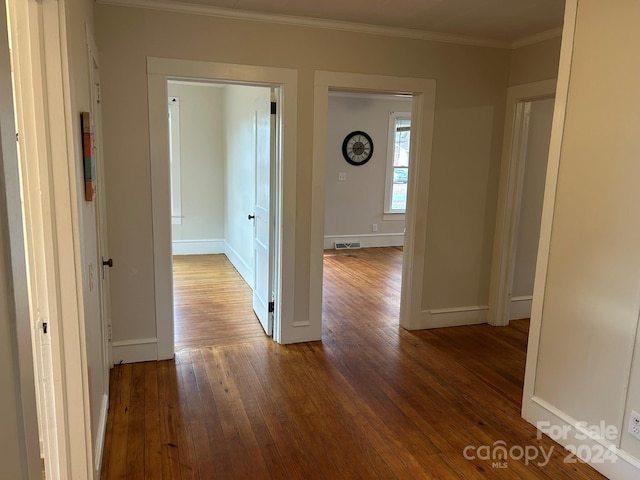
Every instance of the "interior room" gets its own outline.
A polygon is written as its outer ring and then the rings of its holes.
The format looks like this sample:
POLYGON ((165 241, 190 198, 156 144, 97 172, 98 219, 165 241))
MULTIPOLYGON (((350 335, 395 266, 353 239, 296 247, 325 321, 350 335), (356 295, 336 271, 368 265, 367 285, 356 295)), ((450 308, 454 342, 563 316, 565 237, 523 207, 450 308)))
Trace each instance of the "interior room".
MULTIPOLYGON (((407 96, 383 94, 332 91, 329 95, 328 111, 323 271, 323 328, 324 332, 353 328, 367 328, 374 319, 390 325, 398 325, 407 192, 412 98, 407 96), (360 159, 348 150, 348 139, 353 131, 366 133, 369 150, 363 150, 367 155, 360 159), (370 309, 387 311, 386 315, 357 315, 347 313, 370 309), (351 292, 348 304, 344 304, 344 289, 351 292), (341 298, 342 302, 334 306, 334 298, 341 298), (375 283, 369 283, 363 279, 376 279, 375 283), (388 292, 383 296, 378 296, 381 291, 388 292)), ((356 142, 361 138, 357 135, 352 137, 356 142)))
POLYGON ((252 301, 255 279, 254 223, 249 217, 255 212, 255 195, 257 139, 256 110, 260 104, 269 105, 271 94, 270 87, 263 87, 177 80, 170 80, 167 85, 169 113, 169 161, 171 173, 171 243, 172 247, 175 345, 176 350, 187 347, 217 345, 263 339, 265 335, 253 311, 252 301))
POLYGON ((13 479, 54 478, 496 478, 637 479, 640 471, 640 363, 639 230, 632 213, 639 201, 640 137, 632 132, 640 117, 635 59, 640 11, 634 0, 437 1, 380 3, 249 0, 7 0, 0 16, 0 328, 0 376, 6 392, 1 401, 3 475, 13 479), (211 328, 213 319, 233 322, 235 316, 251 320, 251 328, 211 328))

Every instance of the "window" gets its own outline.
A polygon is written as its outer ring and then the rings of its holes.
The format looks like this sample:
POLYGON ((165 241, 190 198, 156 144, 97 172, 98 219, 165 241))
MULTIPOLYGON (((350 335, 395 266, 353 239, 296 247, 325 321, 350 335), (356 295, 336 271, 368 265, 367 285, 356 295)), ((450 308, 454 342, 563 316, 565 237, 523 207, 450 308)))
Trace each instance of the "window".
POLYGON ((181 184, 180 137, 180 106, 179 97, 168 97, 169 145, 170 169, 171 193, 171 214, 172 224, 182 224, 181 199, 181 184))
POLYGON ((410 146, 411 112, 390 112, 389 129, 388 155, 385 194, 385 213, 396 214, 404 214, 406 210, 408 173, 410 146))

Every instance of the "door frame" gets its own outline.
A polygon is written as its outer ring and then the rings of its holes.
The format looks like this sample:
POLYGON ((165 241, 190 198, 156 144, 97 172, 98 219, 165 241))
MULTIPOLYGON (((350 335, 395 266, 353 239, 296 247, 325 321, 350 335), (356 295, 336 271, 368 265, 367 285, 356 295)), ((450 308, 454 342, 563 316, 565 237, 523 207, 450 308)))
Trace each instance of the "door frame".
POLYGON ((314 114, 311 231, 310 260, 309 323, 318 327, 317 337, 321 336, 323 284, 324 219, 325 215, 328 101, 330 89, 363 93, 408 94, 413 96, 412 113, 411 159, 409 167, 409 183, 407 201, 399 325, 408 330, 429 328, 422 310, 426 232, 434 119, 436 80, 428 79, 322 71, 316 71, 314 82, 314 114))
MULTIPOLYGON (((26 232, 31 305, 37 305, 37 325, 30 325, 32 333, 45 320, 49 326, 54 407, 55 440, 58 448, 57 462, 59 478, 95 478, 92 462, 90 407, 83 306, 84 302, 79 198, 80 186, 76 159, 82 158, 82 152, 74 134, 77 118, 71 84, 66 25, 66 3, 53 0, 34 2, 7 0, 11 31, 17 126, 20 135, 21 181, 25 205, 23 212, 26 232)), ((24 412, 32 412, 31 394, 22 398, 24 412)), ((20 358, 20 370, 25 371, 28 366, 33 370, 33 359, 20 358)), ((41 466, 35 472, 41 476, 41 466)))
POLYGON ((37 343, 32 337, 31 309, 28 289, 29 275, 27 268, 25 224, 21 199, 21 184, 18 146, 16 141, 17 123, 15 118, 14 91, 11 76, 11 55, 8 39, 11 34, 7 20, 6 4, 0 15, 0 181, 4 188, 0 204, 0 242, 4 248, 0 251, 2 258, 5 292, 6 312, 9 316, 2 322, 8 324, 10 361, 7 366, 13 369, 13 378, 3 394, 13 393, 16 418, 15 430, 11 429, 11 433, 17 434, 15 441, 19 458, 13 459, 12 471, 19 470, 24 478, 39 478, 42 469, 40 459, 41 439, 37 420, 39 412, 37 401, 39 397, 36 382, 38 377, 36 367, 37 343))
POLYGON ((147 57, 147 67, 151 169, 155 308, 157 333, 156 344, 157 359, 168 359, 174 356, 173 282, 172 275, 170 201, 169 191, 170 179, 169 171, 168 128, 166 118, 167 80, 178 79, 278 87, 282 97, 278 107, 282 152, 275 160, 276 187, 275 192, 275 228, 276 236, 274 249, 275 283, 275 308, 273 339, 280 343, 290 343, 293 322, 296 182, 297 71, 292 69, 231 64, 212 62, 147 57))
POLYGON ((494 238, 490 284, 488 323, 495 326, 505 326, 509 324, 509 308, 514 271, 518 228, 524 171, 524 154, 523 150, 526 146, 525 134, 529 126, 525 124, 524 106, 526 102, 551 98, 555 95, 557 80, 552 79, 509 87, 507 97, 501 166, 494 238))

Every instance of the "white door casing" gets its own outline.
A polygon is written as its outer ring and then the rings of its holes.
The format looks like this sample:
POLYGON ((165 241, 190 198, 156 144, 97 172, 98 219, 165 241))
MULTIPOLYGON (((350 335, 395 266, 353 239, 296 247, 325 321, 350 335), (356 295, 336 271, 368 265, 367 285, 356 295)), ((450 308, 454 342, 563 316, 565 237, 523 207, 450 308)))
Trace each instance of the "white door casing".
POLYGON ((498 326, 508 324, 508 317, 511 285, 514 267, 518 216, 524 169, 523 148, 527 145, 523 138, 526 131, 523 102, 553 96, 556 90, 556 79, 509 87, 507 93, 507 103, 499 188, 491 272, 489 302, 488 323, 498 326))
POLYGON ((128 342, 127 348, 136 348, 141 359, 163 359, 172 358, 174 354, 171 248, 171 224, 170 220, 168 131, 167 112, 167 81, 173 79, 187 79, 245 84, 259 86, 280 86, 278 103, 281 110, 276 131, 278 152, 274 168, 276 188, 273 194, 275 226, 274 231, 274 300, 277 306, 274 317, 273 338, 280 343, 291 343, 296 341, 316 339, 305 325, 299 326, 294 323, 294 287, 295 271, 294 256, 295 250, 296 184, 297 72, 291 69, 228 64, 209 62, 148 57, 147 62, 152 198, 155 307, 156 313, 156 338, 133 340, 128 342))
MULTIPOLYGON (((21 184, 24 193, 27 248, 31 248, 28 259, 30 284, 36 277, 38 284, 37 299, 30 302, 38 305, 38 316, 47 323, 50 337, 52 379, 54 400, 53 413, 56 427, 54 433, 58 448, 59 474, 52 473, 51 478, 95 478, 92 466, 89 387, 83 309, 84 299, 81 245, 84 239, 79 224, 80 210, 78 193, 80 189, 75 160, 81 157, 80 146, 76 141, 77 107, 68 76, 70 69, 67 43, 66 4, 51 0, 24 2, 8 0, 10 18, 17 121, 20 133, 20 151, 22 171, 21 184)), ((22 396, 23 403, 29 411, 29 398, 22 396)), ((40 466, 36 475, 42 475, 40 466)), ((32 288, 30 294, 36 294, 32 288)))
POLYGON ((404 328, 412 330, 438 326, 428 310, 423 310, 423 270, 425 251, 430 175, 436 88, 436 80, 429 79, 322 71, 315 71, 312 189, 311 232, 311 273, 309 297, 309 323, 321 333, 324 229, 326 183, 327 127, 328 95, 330 90, 354 91, 370 93, 405 94, 413 97, 411 118, 412 122, 411 149, 407 206, 399 324, 404 328))

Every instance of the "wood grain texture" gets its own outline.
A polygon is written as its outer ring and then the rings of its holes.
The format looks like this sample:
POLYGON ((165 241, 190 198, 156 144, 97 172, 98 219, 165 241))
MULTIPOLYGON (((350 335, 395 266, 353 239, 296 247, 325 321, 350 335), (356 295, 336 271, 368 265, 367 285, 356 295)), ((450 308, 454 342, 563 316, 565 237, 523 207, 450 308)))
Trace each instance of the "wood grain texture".
POLYGON ((229 261, 225 255, 193 255, 173 257, 174 281, 174 315, 175 349, 209 346, 227 345, 256 340, 263 341, 266 336, 252 308, 252 291, 229 261))
POLYGON ((566 464, 562 448, 546 438, 538 441, 535 429, 519 417, 529 321, 519 320, 502 329, 484 325, 412 332, 397 327, 401 251, 397 249, 371 249, 325 257, 325 327, 322 342, 281 346, 267 339, 179 350, 174 361, 116 366, 111 373, 111 396, 102 479, 373 479, 597 479, 604 478, 584 463, 566 464), (463 450, 468 445, 491 445, 500 439, 510 446, 534 445, 554 449, 551 463, 543 467, 509 459, 507 468, 495 469, 489 461, 464 459, 463 450))

